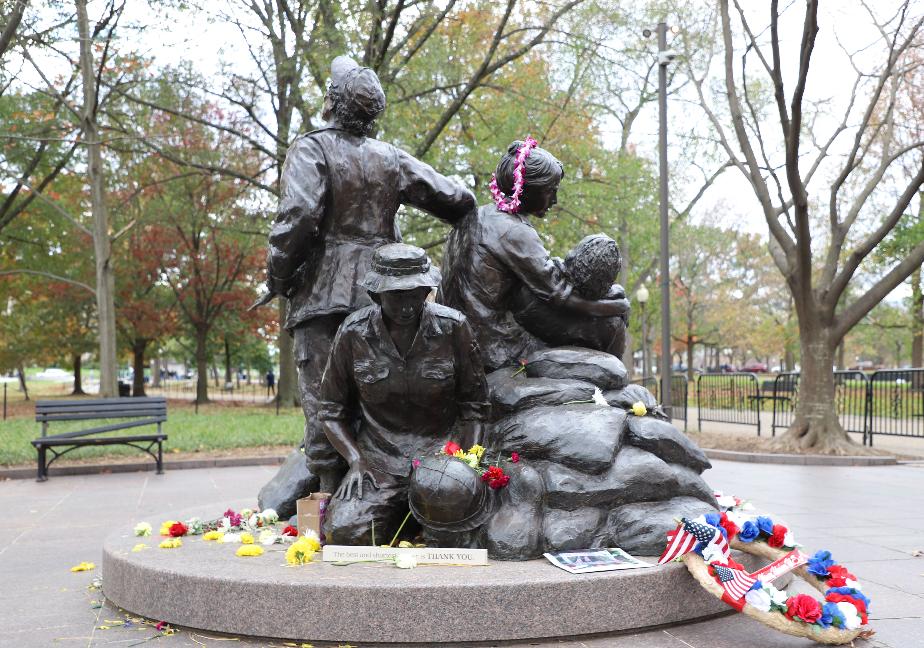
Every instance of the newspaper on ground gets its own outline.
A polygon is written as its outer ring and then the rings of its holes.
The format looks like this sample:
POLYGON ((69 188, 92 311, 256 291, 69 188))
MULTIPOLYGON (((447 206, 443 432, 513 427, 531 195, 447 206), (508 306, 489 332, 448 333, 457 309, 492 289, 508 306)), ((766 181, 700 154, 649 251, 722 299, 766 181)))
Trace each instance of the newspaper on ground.
POLYGON ((610 548, 606 549, 593 549, 574 551, 566 551, 543 554, 552 564, 573 574, 577 574, 653 567, 654 565, 643 561, 630 555, 621 549, 617 548, 610 548))

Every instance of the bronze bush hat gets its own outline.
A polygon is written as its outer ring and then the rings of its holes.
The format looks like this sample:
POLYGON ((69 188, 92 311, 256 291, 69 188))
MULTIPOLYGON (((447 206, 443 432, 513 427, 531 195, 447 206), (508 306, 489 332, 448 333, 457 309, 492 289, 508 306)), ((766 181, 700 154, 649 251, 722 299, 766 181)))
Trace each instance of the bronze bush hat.
POLYGON ((425 251, 417 247, 401 243, 392 243, 376 249, 373 256, 371 268, 359 284, 374 293, 392 291, 409 290, 421 287, 437 287, 441 280, 440 271, 432 265, 425 251))
POLYGON ((359 66, 354 60, 347 56, 343 55, 336 57, 331 64, 331 85, 337 88, 343 98, 351 102, 357 109, 368 117, 374 118, 384 111, 386 104, 386 98, 379 79, 374 71, 369 68, 359 66))
POLYGON ((409 510, 421 525, 436 531, 460 533, 474 529, 485 523, 494 511, 497 499, 488 492, 488 487, 477 473, 461 460, 446 456, 432 456, 421 459, 411 475, 408 496, 409 510))

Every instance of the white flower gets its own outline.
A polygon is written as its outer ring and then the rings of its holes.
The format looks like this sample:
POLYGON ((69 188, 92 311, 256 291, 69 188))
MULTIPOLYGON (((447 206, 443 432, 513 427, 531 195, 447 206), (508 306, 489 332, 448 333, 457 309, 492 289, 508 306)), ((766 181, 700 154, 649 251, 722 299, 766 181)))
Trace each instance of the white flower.
POLYGON ((410 553, 399 552, 395 557, 395 565, 399 568, 406 569, 415 568, 417 565, 417 559, 410 553))
POLYGON ((741 504, 739 508, 743 511, 751 511, 755 510, 755 508, 751 502, 747 501, 741 504))
POLYGON ((736 501, 734 496, 721 494, 717 494, 716 498, 717 502, 721 507, 726 508, 732 508, 736 505, 736 501))
POLYGON ((753 521, 755 517, 748 515, 744 514, 738 511, 728 511, 726 517, 740 529, 746 521, 753 521))
POLYGON ((771 607, 771 597, 769 593, 762 589, 760 590, 751 590, 746 593, 745 598, 746 603, 763 612, 769 612, 771 607))
POLYGON ((242 509, 240 513, 242 518, 246 519, 250 517, 255 512, 251 509, 247 508, 243 509, 242 509))
POLYGON ((779 590, 771 584, 764 584, 763 589, 769 596, 772 603, 781 606, 785 606, 788 598, 787 592, 779 590))
POLYGON ((605 406, 609 406, 608 402, 603 395, 602 391, 599 388, 595 387, 592 397, 594 403, 598 405, 605 406))
POLYGON ((719 549, 715 544, 709 544, 703 550, 703 557, 704 561, 710 564, 714 562, 725 562, 725 557, 721 549, 719 549))
POLYGON ((247 520, 245 523, 247 528, 254 530, 258 528, 258 524, 259 520, 257 514, 252 514, 243 519, 247 520))
POLYGON ((320 538, 318 533, 312 529, 306 529, 302 534, 302 536, 315 540, 320 544, 320 538))
POLYGON ((141 522, 136 524, 134 528, 134 535, 143 537, 150 536, 152 532, 152 524, 145 522, 141 522))
POLYGON ((269 529, 264 529, 259 533, 258 538, 259 543, 266 546, 271 545, 275 543, 277 539, 277 535, 273 530, 269 529))
POLYGON ((240 543, 241 541, 241 534, 237 533, 225 533, 222 537, 220 541, 222 543, 229 543, 227 544, 240 543))
POLYGON ((227 533, 231 527, 230 522, 230 518, 226 516, 227 517, 223 517, 218 529, 220 531, 227 533))
POLYGON ((789 547, 795 547, 796 543, 794 539, 794 535, 791 530, 787 530, 784 536, 783 541, 784 546, 789 547))
POLYGON ((259 516, 262 521, 266 524, 274 524, 279 521, 279 516, 275 509, 267 508, 260 512, 259 516))
POLYGON ((860 582, 855 580, 849 579, 845 579, 845 586, 848 587, 853 588, 857 590, 861 590, 862 588, 860 582))
POLYGON ((861 627, 861 619, 856 608, 852 603, 844 601, 836 603, 836 604, 840 612, 844 615, 845 621, 844 629, 851 630, 861 627))

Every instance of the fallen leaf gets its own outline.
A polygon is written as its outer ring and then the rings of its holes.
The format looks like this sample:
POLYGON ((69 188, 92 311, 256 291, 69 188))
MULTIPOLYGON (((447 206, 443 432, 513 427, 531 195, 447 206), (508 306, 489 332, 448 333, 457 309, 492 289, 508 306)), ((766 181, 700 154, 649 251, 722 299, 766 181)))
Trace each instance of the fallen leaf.
POLYGON ((89 571, 95 569, 95 563, 83 561, 77 565, 70 568, 70 572, 76 572, 89 571))

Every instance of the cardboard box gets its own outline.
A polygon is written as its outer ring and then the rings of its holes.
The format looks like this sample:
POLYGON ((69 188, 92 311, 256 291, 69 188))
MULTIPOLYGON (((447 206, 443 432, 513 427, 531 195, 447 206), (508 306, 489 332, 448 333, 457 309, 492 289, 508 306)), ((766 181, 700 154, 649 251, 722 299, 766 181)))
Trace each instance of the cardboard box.
POLYGON ((328 503, 331 497, 331 493, 321 492, 309 494, 307 497, 297 500, 296 504, 297 526, 299 533, 303 534, 306 530, 310 529, 316 532, 320 538, 322 543, 326 542, 322 530, 322 526, 328 503))

